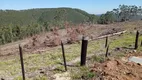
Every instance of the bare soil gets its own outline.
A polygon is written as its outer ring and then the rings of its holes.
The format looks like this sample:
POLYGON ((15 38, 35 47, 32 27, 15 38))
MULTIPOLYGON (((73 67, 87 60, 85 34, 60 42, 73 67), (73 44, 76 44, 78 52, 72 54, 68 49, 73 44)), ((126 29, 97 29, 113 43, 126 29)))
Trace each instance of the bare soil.
MULTIPOLYGON (((108 60, 103 63, 95 63, 92 69, 92 71, 101 74, 98 76, 100 76, 99 78, 101 78, 105 80, 142 80, 142 66, 139 64, 138 64, 131 62, 125 62, 121 60, 115 59, 113 60, 108 60)), ((97 78, 93 79, 96 80, 97 78)))

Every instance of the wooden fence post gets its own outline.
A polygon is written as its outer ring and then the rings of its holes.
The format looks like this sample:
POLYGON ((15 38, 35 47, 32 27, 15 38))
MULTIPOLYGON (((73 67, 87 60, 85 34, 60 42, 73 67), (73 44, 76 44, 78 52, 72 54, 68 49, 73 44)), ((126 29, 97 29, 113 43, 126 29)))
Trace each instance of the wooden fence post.
POLYGON ((25 75, 24 66, 23 57, 22 48, 19 44, 19 50, 20 56, 21 66, 22 72, 23 80, 25 80, 25 75))
POLYGON ((138 47, 138 41, 139 37, 139 33, 138 30, 136 34, 135 45, 135 49, 139 48, 138 47))
POLYGON ((108 36, 106 37, 105 48, 106 48, 108 44, 108 36))
POLYGON ((61 40, 62 53, 64 62, 65 71, 67 71, 66 58, 65 57, 64 46, 61 40))
POLYGON ((80 65, 83 66, 86 64, 86 56, 87 50, 88 40, 83 37, 82 41, 81 54, 81 61, 80 65))
POLYGON ((108 57, 109 45, 108 45, 106 49, 106 52, 105 57, 108 57))

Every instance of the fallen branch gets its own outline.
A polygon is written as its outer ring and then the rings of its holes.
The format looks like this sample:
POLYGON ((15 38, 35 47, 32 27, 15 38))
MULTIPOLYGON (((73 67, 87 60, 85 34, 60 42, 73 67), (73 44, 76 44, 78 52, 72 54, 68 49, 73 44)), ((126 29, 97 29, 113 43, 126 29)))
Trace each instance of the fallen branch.
POLYGON ((127 30, 119 32, 106 35, 104 35, 90 40, 96 40, 101 39, 112 36, 119 35, 127 32, 127 30))

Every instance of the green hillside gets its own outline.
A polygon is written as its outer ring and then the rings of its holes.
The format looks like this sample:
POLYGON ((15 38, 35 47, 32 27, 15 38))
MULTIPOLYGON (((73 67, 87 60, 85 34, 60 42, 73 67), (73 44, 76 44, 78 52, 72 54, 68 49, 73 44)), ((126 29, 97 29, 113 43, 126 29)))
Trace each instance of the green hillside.
POLYGON ((49 31, 52 28, 50 27, 58 26, 60 28, 64 28, 64 21, 67 21, 73 23, 81 23, 90 19, 90 14, 82 10, 69 8, 40 8, 38 9, 34 9, 22 10, 16 11, 18 10, 0 10, 0 45, 19 40, 19 39, 23 39, 27 37, 34 36, 32 35, 39 34, 41 32, 49 31))
POLYGON ((7 25, 11 24, 18 25, 27 25, 34 22, 38 23, 40 22, 53 21, 54 19, 59 20, 65 20, 73 22, 82 22, 88 20, 89 16, 90 15, 86 12, 78 9, 66 8, 41 8, 37 9, 33 9, 23 10, 16 11, 18 10, 0 10, 0 25, 7 25))

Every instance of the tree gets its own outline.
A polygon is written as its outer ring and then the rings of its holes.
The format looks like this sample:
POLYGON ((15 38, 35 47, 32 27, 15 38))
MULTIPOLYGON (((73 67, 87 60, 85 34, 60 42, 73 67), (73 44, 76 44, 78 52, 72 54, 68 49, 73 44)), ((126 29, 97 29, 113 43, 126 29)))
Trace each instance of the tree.
POLYGON ((106 24, 105 14, 102 14, 99 18, 98 23, 101 24, 106 24))
POLYGON ((115 16, 114 16, 117 22, 118 21, 119 21, 120 18, 119 13, 119 8, 115 9, 113 9, 113 12, 115 16))
POLYGON ((5 42, 5 32, 3 30, 5 29, 1 28, 0 31, 1 44, 5 44, 6 40, 5 42))
POLYGON ((8 28, 9 29, 10 39, 11 41, 9 42, 13 42, 13 33, 12 29, 13 27, 11 23, 8 28))
POLYGON ((44 22, 43 25, 44 29, 47 31, 51 30, 50 29, 49 23, 48 22, 44 22))
POLYGON ((108 11, 105 15, 106 23, 108 24, 109 23, 113 23, 115 20, 114 13, 112 11, 108 11))
POLYGON ((15 38, 15 40, 21 39, 21 35, 20 37, 21 31, 20 26, 16 25, 17 26, 14 26, 12 31, 13 35, 15 38))
POLYGON ((113 23, 115 20, 114 14, 111 10, 111 12, 110 11, 106 12, 106 13, 101 15, 98 21, 98 23, 102 24, 106 24, 113 23))
POLYGON ((92 23, 97 23, 98 18, 99 17, 93 14, 91 14, 89 18, 89 21, 92 23))
POLYGON ((134 5, 129 5, 131 6, 125 5, 119 5, 119 8, 115 9, 113 9, 113 13, 114 12, 117 19, 117 21, 123 21, 136 20, 140 20, 139 17, 142 17, 141 13, 142 15, 142 11, 141 6, 138 7, 134 5))

